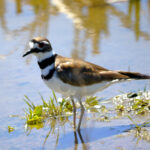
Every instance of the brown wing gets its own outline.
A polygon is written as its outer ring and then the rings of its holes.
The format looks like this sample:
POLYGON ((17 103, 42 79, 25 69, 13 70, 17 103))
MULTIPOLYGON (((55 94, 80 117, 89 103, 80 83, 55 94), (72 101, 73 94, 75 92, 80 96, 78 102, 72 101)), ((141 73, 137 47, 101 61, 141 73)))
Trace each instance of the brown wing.
POLYGON ((150 79, 150 76, 135 72, 117 71, 112 71, 99 66, 85 61, 80 60, 76 60, 59 56, 57 56, 56 59, 55 68, 56 66, 57 73, 60 78, 64 83, 68 83, 72 85, 79 86, 91 85, 97 83, 99 83, 103 81, 111 81, 117 79, 121 80, 122 79, 150 79))
POLYGON ((61 57, 62 56, 57 56, 55 65, 57 72, 57 73, 59 77, 64 83, 68 83, 72 85, 77 86, 91 85, 95 83, 98 83, 104 81, 110 81, 116 79, 124 79, 128 78, 128 77, 117 72, 108 70, 99 66, 80 60, 75 60, 67 58, 61 57))

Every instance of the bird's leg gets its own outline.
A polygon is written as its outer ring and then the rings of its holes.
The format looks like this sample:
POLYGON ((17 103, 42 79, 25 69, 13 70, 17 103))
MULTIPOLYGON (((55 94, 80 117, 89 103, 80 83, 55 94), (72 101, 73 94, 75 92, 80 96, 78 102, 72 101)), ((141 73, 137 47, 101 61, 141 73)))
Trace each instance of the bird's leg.
POLYGON ((74 131, 76 131, 76 108, 75 103, 73 97, 70 97, 72 102, 73 108, 73 121, 74 131))
POLYGON ((77 132, 75 130, 74 132, 75 144, 74 150, 77 150, 78 144, 77 132))
POLYGON ((78 100, 80 104, 81 108, 81 113, 79 121, 77 130, 80 131, 80 128, 82 120, 84 113, 85 109, 81 101, 81 98, 78 99, 78 100))

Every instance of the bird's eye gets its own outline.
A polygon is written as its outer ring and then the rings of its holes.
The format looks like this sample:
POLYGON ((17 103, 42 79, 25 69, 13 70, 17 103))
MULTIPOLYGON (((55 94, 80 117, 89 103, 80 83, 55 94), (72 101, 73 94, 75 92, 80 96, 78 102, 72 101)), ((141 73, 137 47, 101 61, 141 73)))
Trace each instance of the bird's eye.
POLYGON ((44 43, 40 43, 38 44, 39 48, 43 48, 44 47, 44 43))

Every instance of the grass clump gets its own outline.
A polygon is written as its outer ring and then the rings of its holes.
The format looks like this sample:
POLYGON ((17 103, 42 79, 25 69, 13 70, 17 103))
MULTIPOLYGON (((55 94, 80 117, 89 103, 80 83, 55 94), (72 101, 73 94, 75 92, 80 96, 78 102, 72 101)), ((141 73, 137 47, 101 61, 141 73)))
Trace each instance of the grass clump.
MULTIPOLYGON (((42 124, 47 120, 45 119, 51 118, 55 119, 58 118, 62 118, 62 120, 64 120, 63 116, 64 117, 72 115, 72 113, 73 107, 70 99, 66 98, 57 98, 54 92, 53 93, 52 97, 47 101, 41 96, 42 104, 40 105, 35 105, 26 95, 24 100, 28 106, 28 107, 25 112, 26 120, 26 124, 29 125, 38 125, 42 124)), ((146 91, 142 92, 134 93, 128 93, 120 95, 119 95, 113 98, 113 101, 115 105, 115 109, 117 110, 117 114, 119 114, 119 117, 130 115, 140 115, 138 114, 142 115, 150 112, 150 92, 146 91)), ((108 115, 112 118, 113 118, 117 117, 112 113, 112 108, 107 109, 106 106, 99 102, 99 99, 95 96, 91 96, 93 97, 88 97, 86 98, 84 103, 83 104, 88 111, 89 112, 96 112, 100 114, 99 118, 103 118, 103 117, 108 115)))
POLYGON ((137 115, 143 115, 149 113, 150 113, 150 91, 146 91, 142 92, 140 91, 136 93, 130 93, 119 95, 113 98, 113 101, 116 106, 116 110, 119 111, 126 113, 130 113, 131 112, 137 115))
POLYGON ((117 105, 115 109, 120 112, 123 112, 125 109, 124 105, 117 105))
POLYGON ((72 111, 72 105, 71 105, 69 100, 68 99, 64 99, 64 98, 58 101, 57 100, 55 93, 53 91, 53 97, 50 97, 50 99, 47 103, 41 95, 41 99, 43 103, 42 105, 38 105, 36 106, 26 95, 24 100, 28 106, 28 109, 25 110, 26 121, 27 125, 34 125, 38 124, 43 123, 45 119, 49 117, 53 117, 56 118, 58 116, 63 115, 67 113, 72 111))
MULTIPOLYGON (((51 118, 49 117, 56 119, 54 118, 60 117, 58 118, 65 116, 72 115, 73 107, 70 99, 66 98, 57 98, 54 92, 52 92, 53 94, 48 101, 44 100, 44 99, 41 95, 42 105, 35 105, 26 95, 24 100, 28 106, 29 107, 25 110, 26 124, 29 125, 35 125, 42 124, 46 119, 51 118)), ((98 112, 98 110, 100 107, 99 101, 96 96, 92 97, 87 97, 85 101, 84 105, 86 109, 90 109, 90 111, 94 112, 98 112)))
POLYGON ((33 125, 42 123, 44 118, 43 117, 43 113, 42 115, 43 109, 42 111, 42 106, 37 106, 33 109, 29 108, 29 112, 27 113, 26 114, 26 120, 28 125, 33 125))
POLYGON ((96 96, 90 96, 92 97, 87 97, 85 101, 85 103, 88 108, 97 106, 98 104, 99 106, 99 102, 96 96))
POLYGON ((136 111, 137 114, 144 114, 150 111, 150 99, 134 99, 134 102, 132 106, 132 109, 136 111))

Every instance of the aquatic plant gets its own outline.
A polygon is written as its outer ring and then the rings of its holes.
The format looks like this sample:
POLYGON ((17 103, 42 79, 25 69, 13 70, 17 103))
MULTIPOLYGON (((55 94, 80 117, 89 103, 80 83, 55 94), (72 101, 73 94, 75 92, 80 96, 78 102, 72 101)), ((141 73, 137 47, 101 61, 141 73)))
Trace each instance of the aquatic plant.
MULTIPOLYGON (((49 97, 51 98, 47 101, 41 96, 41 99, 43 104, 41 105, 37 105, 37 106, 30 100, 28 96, 27 97, 26 95, 24 100, 28 106, 29 107, 25 110, 26 122, 29 125, 34 125, 42 123, 46 118, 51 117, 55 118, 58 117, 68 115, 72 115, 73 106, 68 98, 57 98, 54 92, 51 93, 53 93, 53 97, 49 97)), ((99 102, 96 96, 94 97, 87 97, 84 104, 86 109, 99 109, 100 107, 99 102)))
POLYGON ((87 108, 89 108, 94 107, 99 105, 99 102, 97 97, 95 96, 88 96, 90 97, 86 97, 85 104, 87 108))
POLYGON ((41 99, 43 103, 42 105, 38 105, 36 106, 26 95, 24 100, 28 106, 28 109, 25 110, 26 122, 29 125, 33 125, 42 123, 46 118, 51 117, 55 118, 59 116, 67 115, 72 112, 72 106, 69 100, 67 99, 62 98, 60 102, 60 100, 58 101, 56 96, 54 92, 53 93, 53 97, 50 97, 49 101, 47 103, 41 95, 41 99))
POLYGON ((136 93, 135 92, 127 93, 120 95, 114 97, 113 100, 113 101, 116 106, 116 110, 118 111, 122 111, 127 114, 128 113, 132 113, 138 115, 143 115, 147 113, 150 113, 150 91, 145 91, 145 90, 142 92, 140 91, 136 93))
MULTIPOLYGON (((73 107, 71 102, 69 98, 57 98, 54 92, 52 92, 52 97, 50 97, 48 101, 44 100, 43 96, 40 95, 40 100, 41 98, 42 104, 40 105, 36 105, 30 100, 28 96, 25 96, 24 100, 28 107, 28 108, 25 109, 25 117, 26 121, 25 128, 26 133, 28 136, 31 132, 33 128, 39 129, 44 127, 45 125, 45 124, 50 126, 50 129, 46 136, 44 141, 43 144, 43 148, 47 140, 50 135, 54 135, 57 137, 55 145, 55 147, 57 146, 59 137, 59 129, 65 128, 66 121, 67 122, 69 122, 72 127, 72 122, 67 118, 72 115, 73 107), (57 131, 56 129, 57 127, 57 131)), ((87 99, 85 101, 84 105, 86 109, 90 109, 90 113, 92 108, 97 109, 99 109, 99 100, 96 98, 98 97, 87 97, 87 99)), ((78 105, 77 103, 75 104, 78 105)), ((79 108, 78 106, 76 107, 79 108)))
MULTIPOLYGON (((85 108, 87 111, 91 113, 89 118, 87 116, 87 119, 92 119, 99 121, 109 121, 120 118, 121 117, 128 117, 131 121, 134 126, 135 124, 134 130, 132 130, 133 128, 131 127, 130 131, 134 131, 134 134, 138 141, 141 139, 145 138, 146 140, 150 139, 150 135, 149 131, 145 129, 145 126, 149 125, 150 121, 146 121, 142 124, 139 124, 134 121, 131 116, 142 115, 149 113, 150 107, 150 92, 148 91, 143 91, 145 92, 129 93, 124 93, 120 95, 116 96, 109 100, 101 101, 98 97, 94 96, 86 98, 84 103, 83 104, 85 108), (113 101, 115 105, 115 110, 113 107, 112 102, 109 106, 109 104, 107 104, 113 101), (118 112, 115 115, 114 111, 118 112), (122 114, 124 115, 119 115, 122 114)), ((69 123, 71 127, 73 122, 69 120, 69 117, 72 116, 72 111, 73 109, 72 104, 69 98, 57 98, 54 92, 52 92, 52 96, 50 96, 48 100, 45 100, 40 94, 40 98, 42 103, 39 105, 34 104, 29 98, 28 96, 25 96, 24 100, 28 107, 25 110, 25 120, 26 118, 25 131, 28 136, 31 132, 33 128, 39 129, 45 127, 45 126, 49 126, 49 131, 47 134, 43 143, 43 147, 47 141, 47 140, 50 135, 53 135, 58 138, 56 140, 55 146, 56 148, 58 143, 59 137, 59 130, 63 130, 63 128, 65 132, 65 127, 66 123, 69 123)), ((14 127, 8 126, 8 131, 9 133, 13 131, 14 131, 14 127)), ((79 104, 76 102, 77 109, 79 108, 79 104)), ((77 110, 77 114, 78 116, 78 112, 77 110)))

